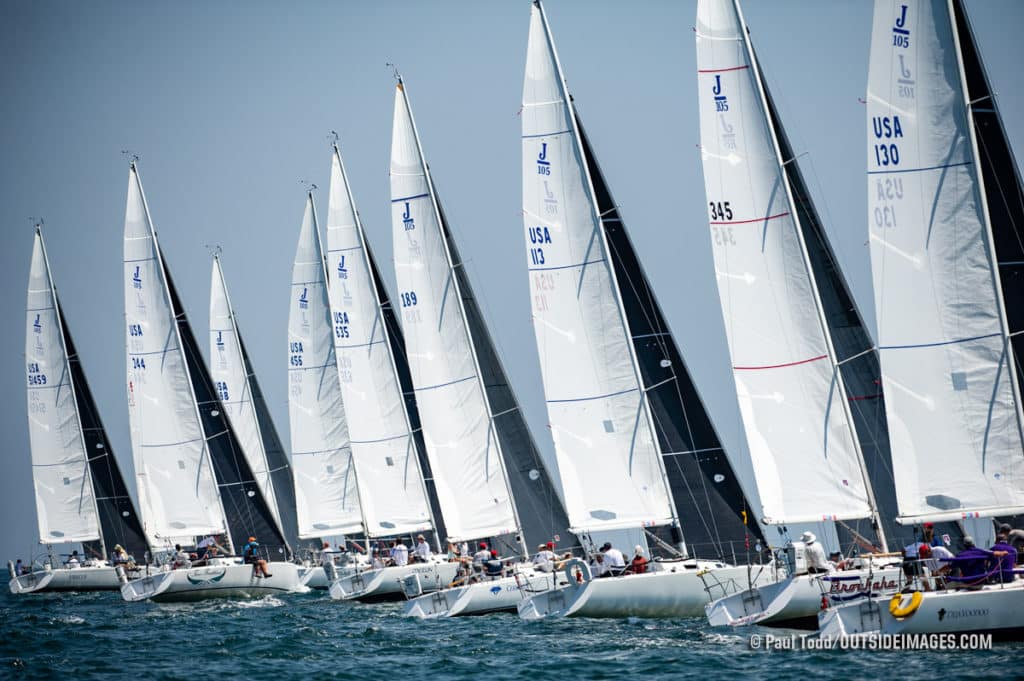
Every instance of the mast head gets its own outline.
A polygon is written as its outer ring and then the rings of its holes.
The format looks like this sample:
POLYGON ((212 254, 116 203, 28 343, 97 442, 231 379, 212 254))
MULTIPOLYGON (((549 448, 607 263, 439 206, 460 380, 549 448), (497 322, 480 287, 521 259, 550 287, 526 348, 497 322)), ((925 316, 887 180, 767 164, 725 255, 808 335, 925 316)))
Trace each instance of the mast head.
POLYGON ((386 66, 392 68, 393 76, 397 82, 397 86, 399 90, 403 90, 403 79, 398 69, 397 65, 391 62, 386 62, 386 66))

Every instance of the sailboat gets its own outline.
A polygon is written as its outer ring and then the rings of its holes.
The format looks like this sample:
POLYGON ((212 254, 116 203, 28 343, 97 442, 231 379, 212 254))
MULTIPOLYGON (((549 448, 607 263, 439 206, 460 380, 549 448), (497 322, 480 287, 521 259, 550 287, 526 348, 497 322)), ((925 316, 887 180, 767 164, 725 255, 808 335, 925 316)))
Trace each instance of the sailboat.
POLYGON ((26 371, 30 442, 40 542, 45 545, 82 542, 86 555, 78 564, 55 563, 52 557, 40 568, 19 576, 9 562, 10 590, 14 594, 50 591, 117 590, 120 585, 114 566, 106 561, 115 545, 122 546, 134 563, 145 564, 149 554, 149 546, 104 429, 61 309, 53 282, 40 225, 36 226, 28 289, 26 317, 26 371))
MULTIPOLYGON (((488 333, 436 193, 412 114, 404 81, 399 77, 396 89, 390 171, 394 256, 406 350, 426 447, 449 542, 490 539, 489 546, 525 560, 528 541, 546 541, 565 529, 568 522, 532 439, 488 333)), ((462 591, 441 591, 436 599, 428 594, 407 605, 406 614, 425 616, 450 615, 457 600, 461 614, 514 608, 520 596, 513 577, 507 577, 491 582, 467 585, 462 591)), ((405 588, 407 595, 420 595, 421 587, 414 578, 405 588)), ((346 596, 359 593, 344 583, 346 596)))
MULTIPOLYGON (((327 536, 363 534, 364 524, 355 470, 353 466, 347 420, 342 397, 334 345, 334 329, 328 291, 328 279, 312 192, 307 195, 292 273, 287 356, 289 383, 289 410, 294 481, 300 539, 312 539, 327 536)), ((303 583, 312 588, 328 588, 331 579, 322 565, 303 569, 303 583)))
MULTIPOLYGON (((351 454, 362 512, 363 532, 368 541, 395 536, 433 535, 435 552, 427 561, 367 570, 356 568, 352 584, 364 600, 402 598, 401 580, 414 573, 428 589, 449 583, 458 568, 440 553, 440 529, 421 470, 422 436, 412 424, 419 419, 415 404, 406 401, 402 385, 411 391, 407 367, 398 364, 405 361, 402 336, 357 214, 338 144, 333 144, 327 228, 329 291, 334 349, 337 360, 342 397, 349 426, 351 454)), ((345 575, 332 575, 335 581, 345 575)))
POLYGON ((241 336, 228 292, 220 257, 219 252, 213 256, 210 307, 210 373, 220 403, 232 425, 246 460, 265 500, 277 530, 284 538, 290 554, 297 545, 297 525, 293 482, 287 454, 282 446, 241 336))
POLYGON ((637 257, 569 95, 544 10, 539 2, 533 3, 523 97, 523 212, 534 323, 551 428, 572 530, 588 535, 622 529, 667 529, 675 559, 651 562, 648 573, 592 580, 587 566, 576 561, 564 567, 570 585, 533 595, 518 606, 520 617, 531 619, 552 616, 689 616, 702 614, 710 593, 728 594, 747 581, 750 567, 727 565, 722 536, 743 546, 751 537, 760 542, 760 529, 744 527, 745 499, 637 257))
MULTIPOLYGON (((876 0, 873 21, 867 101, 867 167, 870 247, 882 368, 894 457, 900 524, 1013 516, 1024 512, 1024 418, 1021 395, 1021 340, 1024 330, 1022 232, 1024 225, 1024 190, 962 1, 876 0)), ((946 588, 872 599, 822 611, 818 624, 823 636, 864 633, 892 634, 978 632, 1019 638, 1024 627, 1024 580, 988 585, 976 575, 957 580, 946 578, 946 588)))
POLYGON ((194 546, 196 537, 223 535, 228 553, 240 548, 251 535, 264 543, 261 558, 268 559, 271 576, 258 578, 253 567, 234 557, 211 557, 202 565, 173 569, 170 562, 131 581, 122 573, 121 596, 126 600, 192 600, 224 596, 256 596, 298 590, 297 566, 287 561, 288 547, 219 400, 158 245, 135 161, 131 162, 125 220, 124 267, 129 409, 132 445, 144 532, 154 550, 168 553, 175 544, 194 546))
MULTIPOLYGON (((699 0, 696 29, 702 156, 717 282, 738 397, 764 524, 781 528, 796 523, 839 524, 870 517, 873 531, 853 534, 869 549, 877 544, 886 554, 886 529, 882 524, 874 490, 885 489, 888 502, 893 483, 884 476, 890 457, 884 429, 878 429, 883 399, 877 386, 877 358, 815 210, 763 78, 736 0, 699 0)), ((768 624, 813 628, 824 591, 841 590, 846 598, 896 586, 898 556, 857 557, 853 569, 831 583, 806 574, 801 541, 787 546, 788 576, 716 601, 706 608, 710 623, 720 625, 768 624)))

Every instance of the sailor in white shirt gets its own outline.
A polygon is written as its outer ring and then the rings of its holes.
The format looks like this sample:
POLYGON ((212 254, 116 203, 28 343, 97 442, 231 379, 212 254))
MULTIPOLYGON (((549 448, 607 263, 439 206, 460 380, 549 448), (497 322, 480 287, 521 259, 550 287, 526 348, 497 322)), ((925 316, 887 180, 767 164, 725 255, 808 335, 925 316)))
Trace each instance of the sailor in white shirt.
POLYGON ((322 566, 326 566, 333 563, 334 557, 340 552, 332 550, 328 542, 324 542, 323 545, 320 556, 322 566))
POLYGON ((428 562, 432 556, 432 552, 429 545, 426 541, 424 535, 417 535, 417 542, 414 548, 414 553, 417 559, 421 562, 428 562))
POLYGON ((608 571, 613 575, 619 575, 625 568, 625 562, 623 554, 619 550, 614 548, 610 542, 606 542, 602 547, 601 550, 604 555, 604 563, 608 571))
POLYGON ((810 532, 804 532, 800 539, 805 545, 805 556, 807 568, 809 573, 826 573, 832 571, 833 566, 828 560, 821 544, 816 539, 815 535, 810 532))
POLYGON ((534 568, 540 571, 549 573, 553 571, 556 557, 554 553, 548 549, 546 544, 539 544, 537 554, 533 557, 531 562, 534 568))
POLYGON ((492 558, 486 542, 479 542, 479 549, 473 556, 473 560, 472 562, 475 569, 482 569, 484 563, 492 558))
POLYGON ((393 543, 390 554, 390 556, 395 566, 403 566, 408 564, 408 549, 400 539, 396 539, 393 543))

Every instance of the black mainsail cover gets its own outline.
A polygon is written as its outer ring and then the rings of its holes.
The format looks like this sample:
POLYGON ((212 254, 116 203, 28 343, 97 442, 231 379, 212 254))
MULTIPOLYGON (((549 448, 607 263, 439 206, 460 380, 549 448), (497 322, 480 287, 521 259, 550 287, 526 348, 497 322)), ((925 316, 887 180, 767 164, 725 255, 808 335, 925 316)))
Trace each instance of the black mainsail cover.
POLYGON ((272 560, 282 560, 290 556, 291 550, 275 521, 247 462, 228 418, 221 406, 175 286, 165 266, 164 271, 201 420, 233 546, 237 552, 246 544, 249 536, 255 536, 272 560))
POLYGON ((701 557, 718 557, 732 561, 749 548, 749 535, 763 541, 761 530, 742 490, 700 395, 687 369, 635 250, 580 120, 576 117, 584 155, 593 186, 631 337, 654 422, 668 480, 690 555, 701 557), (751 523, 744 525, 744 513, 751 523))
MULTIPOLYGON (((84 373, 81 361, 70 334, 60 303, 56 301, 75 394, 76 401, 98 513, 103 543, 109 555, 118 543, 141 564, 145 561, 150 549, 140 520, 109 442, 96 405, 84 373)), ((84 542, 83 546, 87 555, 98 555, 102 553, 99 542, 84 542)))

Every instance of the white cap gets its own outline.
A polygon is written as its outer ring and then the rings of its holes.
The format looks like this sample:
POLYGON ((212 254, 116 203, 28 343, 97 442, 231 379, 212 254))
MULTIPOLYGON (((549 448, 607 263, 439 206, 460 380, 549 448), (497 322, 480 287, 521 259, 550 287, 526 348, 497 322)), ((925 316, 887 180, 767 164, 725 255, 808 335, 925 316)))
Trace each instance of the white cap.
POLYGON ((807 531, 802 534, 801 539, 804 543, 808 544, 815 543, 816 539, 815 535, 811 532, 807 531))

